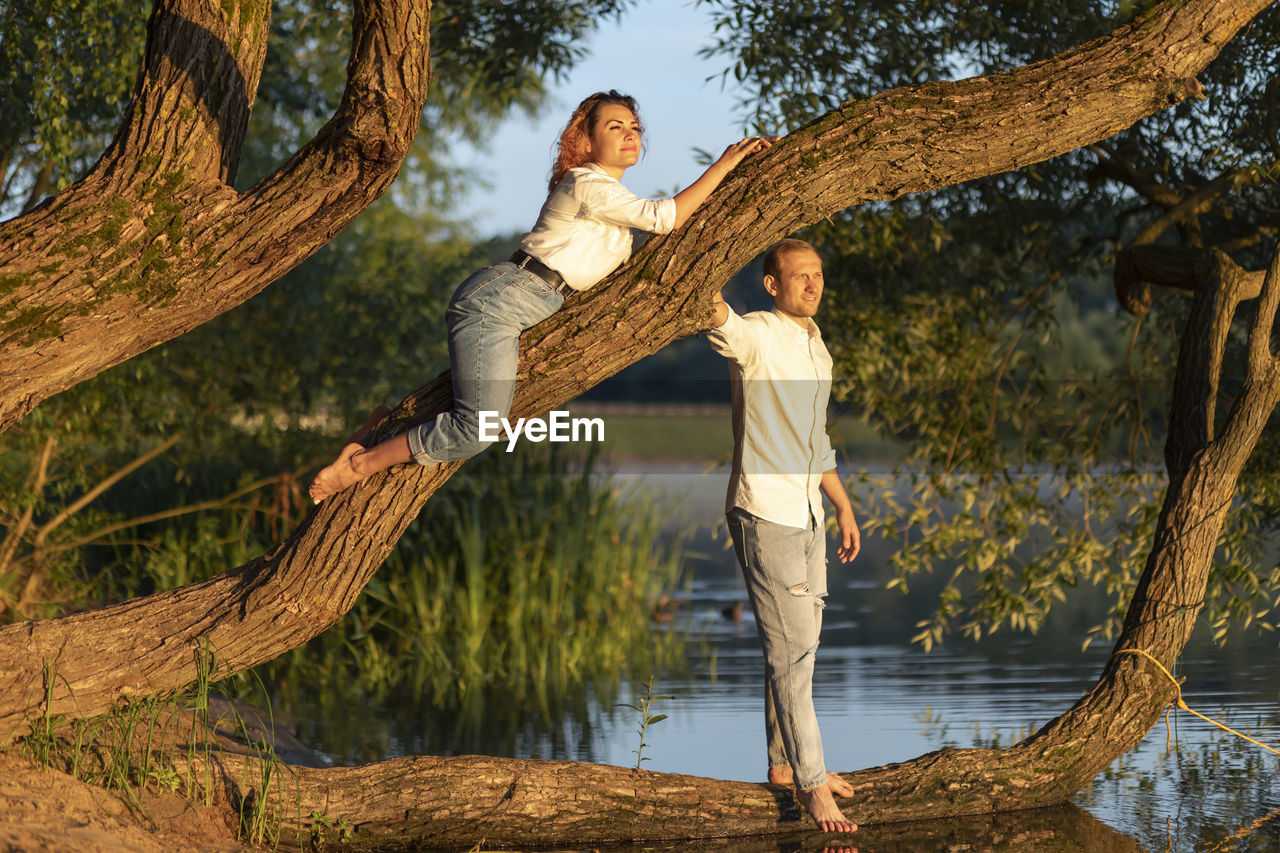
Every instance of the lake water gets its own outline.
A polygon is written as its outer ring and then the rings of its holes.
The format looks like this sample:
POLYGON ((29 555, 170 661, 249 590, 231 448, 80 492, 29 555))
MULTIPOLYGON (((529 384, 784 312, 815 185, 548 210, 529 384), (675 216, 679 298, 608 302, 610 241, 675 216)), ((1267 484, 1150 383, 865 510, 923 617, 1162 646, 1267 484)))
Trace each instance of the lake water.
MULTIPOLYGON (((815 682, 815 697, 829 770, 850 770, 905 760, 944 746, 1009 745, 1068 708, 1095 681, 1110 647, 1106 643, 1082 652, 1083 628, 1099 618, 1064 606, 1038 636, 999 633, 979 644, 952 641, 928 654, 908 641, 929 603, 927 593, 905 596, 883 588, 885 544, 866 540, 862 556, 845 568, 830 556, 829 596, 815 682)), ((989 824, 970 836, 962 826, 913 841, 908 830, 866 830, 857 841, 861 850, 921 851, 983 849, 1017 850, 1280 851, 1278 756, 1229 735, 1193 716, 1175 710, 1146 740, 1074 799, 1085 813, 1068 817, 1081 827, 1067 846, 1049 846, 1032 816, 992 835, 989 824)), ((669 715, 645 734, 644 769, 759 782, 765 774, 762 661, 748 606, 735 621, 731 612, 746 596, 732 553, 713 529, 721 518, 725 475, 669 471, 660 476, 617 476, 617 482, 634 486, 637 479, 675 505, 682 523, 700 524, 689 544, 691 581, 671 622, 654 629, 689 631, 687 662, 654 669, 654 693, 673 697, 659 701, 653 712, 669 715)), ((485 754, 636 765, 640 740, 633 705, 644 691, 645 673, 640 678, 587 688, 579 697, 555 697, 539 707, 512 710, 495 700, 455 712, 441 712, 425 696, 401 696, 342 715, 358 725, 336 725, 332 713, 292 708, 302 738, 343 764, 402 754, 485 754)), ((1274 746, 1280 746, 1280 679, 1274 638, 1240 637, 1222 649, 1198 636, 1189 646, 1175 674, 1186 679, 1183 689, 1187 705, 1274 746)), ((812 841, 784 840, 680 845, 675 850, 812 850, 812 841)))

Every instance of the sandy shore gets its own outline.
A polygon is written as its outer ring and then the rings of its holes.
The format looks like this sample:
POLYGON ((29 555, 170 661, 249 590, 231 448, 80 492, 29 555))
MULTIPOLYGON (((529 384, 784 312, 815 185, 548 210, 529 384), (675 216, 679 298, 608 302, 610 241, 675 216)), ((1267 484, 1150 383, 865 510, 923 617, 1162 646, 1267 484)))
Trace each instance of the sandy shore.
POLYGON ((55 851, 59 853, 170 853, 175 850, 198 851, 246 851, 251 849, 235 842, 235 828, 228 822, 225 810, 217 807, 194 807, 176 794, 144 794, 140 813, 134 813, 117 795, 79 781, 62 772, 40 766, 15 754, 0 752, 0 849, 7 851, 55 851))

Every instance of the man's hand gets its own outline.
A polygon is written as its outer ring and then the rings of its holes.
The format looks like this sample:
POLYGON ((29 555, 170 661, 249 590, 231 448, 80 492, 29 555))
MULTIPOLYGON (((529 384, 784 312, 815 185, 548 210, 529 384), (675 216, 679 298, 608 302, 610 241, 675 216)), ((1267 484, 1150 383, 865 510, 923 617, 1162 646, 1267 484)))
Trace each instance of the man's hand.
POLYGON ((712 321, 713 327, 718 328, 726 322, 729 311, 727 304, 724 299, 721 291, 717 291, 713 300, 713 307, 714 313, 712 321))
POLYGON ((851 508, 846 507, 837 511, 837 519, 841 540, 837 553, 841 563, 847 563, 854 559, 860 551, 860 531, 854 514, 851 508))
POLYGON ((841 563, 846 563, 854 559, 860 551, 860 533, 850 500, 834 468, 823 473, 820 483, 820 488, 832 502, 836 510, 836 517, 841 539, 837 554, 841 563))

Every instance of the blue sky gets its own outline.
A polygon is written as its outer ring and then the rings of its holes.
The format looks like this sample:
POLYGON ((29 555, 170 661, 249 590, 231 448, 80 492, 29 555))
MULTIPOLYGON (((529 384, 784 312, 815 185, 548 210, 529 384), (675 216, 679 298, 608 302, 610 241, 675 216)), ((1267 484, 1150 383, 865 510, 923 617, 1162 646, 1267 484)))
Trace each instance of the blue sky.
POLYGON ((718 76, 722 63, 700 59, 696 51, 712 42, 712 32, 706 11, 693 8, 692 0, 641 0, 617 22, 605 21, 588 41, 590 55, 576 66, 563 83, 552 86, 549 104, 533 119, 518 113, 503 122, 487 150, 464 149, 453 152, 454 162, 491 183, 490 188, 478 188, 459 204, 461 214, 470 218, 478 235, 524 231, 531 227, 545 198, 552 144, 576 104, 590 92, 614 88, 637 98, 646 128, 648 149, 643 159, 623 177, 627 186, 642 197, 664 196, 692 182, 701 172, 693 149, 700 148, 717 154, 744 133, 742 117, 733 110, 738 97, 730 82, 723 90, 718 76))

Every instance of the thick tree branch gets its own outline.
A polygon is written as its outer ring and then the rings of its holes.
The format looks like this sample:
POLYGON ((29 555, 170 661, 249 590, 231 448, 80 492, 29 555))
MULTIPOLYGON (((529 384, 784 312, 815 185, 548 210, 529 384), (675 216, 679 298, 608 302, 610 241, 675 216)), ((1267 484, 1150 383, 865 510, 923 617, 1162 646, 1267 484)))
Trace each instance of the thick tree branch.
POLYGON ((357 0, 347 88, 332 120, 281 169, 241 195, 230 187, 266 49, 268 3, 251 1, 162 0, 151 20, 141 81, 120 133, 91 173, 49 203, 0 226, 0 429, 9 427, 39 401, 188 330, 247 300, 321 247, 390 185, 416 134, 427 87, 429 1, 423 0, 357 0))
POLYGON ((1267 271, 1245 271, 1222 250, 1147 245, 1130 247, 1119 254, 1115 274, 1116 291, 1126 309, 1141 316, 1150 306, 1149 284, 1187 290, 1195 295, 1189 325, 1196 332, 1183 337, 1171 405, 1170 432, 1165 455, 1172 483, 1178 483, 1194 465, 1213 460, 1225 467, 1217 474, 1234 482, 1280 396, 1273 333, 1280 284, 1276 259, 1267 271), (1218 396, 1222 366, 1230 330, 1239 302, 1261 297, 1249 332, 1245 385, 1232 407, 1221 435, 1217 431, 1218 396))
POLYGON ((1223 253, 1213 250, 1202 250, 1206 262, 1198 265, 1204 272, 1197 285, 1191 313, 1187 323, 1189 331, 1182 339, 1170 408, 1171 420, 1165 455, 1171 479, 1176 480, 1184 474, 1193 457, 1215 440, 1221 370, 1233 319, 1246 287, 1244 271, 1223 253))
POLYGON ((185 173, 192 182, 231 183, 235 175, 266 52, 265 34, 269 27, 270 3, 245 0, 220 4, 212 0, 158 0, 147 27, 147 41, 137 88, 118 134, 93 170, 81 181, 108 195, 128 196, 137 182, 160 174, 185 173))
POLYGON ((282 223, 290 226, 282 238, 301 243, 301 253, 292 263, 298 263, 325 243, 390 185, 413 143, 427 90, 428 24, 432 3, 356 0, 352 51, 349 59, 347 84, 335 116, 286 165, 246 192, 232 213, 239 236, 246 239, 263 227, 278 232, 282 223), (319 185, 326 188, 324 195, 311 192, 319 185))
POLYGON ((1196 293, 1204 281, 1213 280, 1215 267, 1223 266, 1236 280, 1238 300, 1255 299, 1261 290, 1265 272, 1241 270, 1224 252, 1200 248, 1149 244, 1130 246, 1119 253, 1113 275, 1117 297, 1122 307, 1131 314, 1141 317, 1149 311, 1151 304, 1150 284, 1196 293))
POLYGON ((1266 272, 1261 294, 1249 332, 1244 386, 1234 403, 1213 452, 1227 477, 1236 478, 1244 466, 1252 449, 1261 436, 1280 398, 1280 359, 1275 354, 1274 332, 1277 308, 1280 303, 1280 246, 1266 272))
POLYGON ((1266 273, 1261 292, 1261 298, 1249 333, 1248 344, 1247 381, 1254 383, 1265 383, 1274 377, 1268 371, 1274 370, 1276 362, 1274 332, 1277 310, 1280 300, 1280 248, 1278 248, 1266 273))

